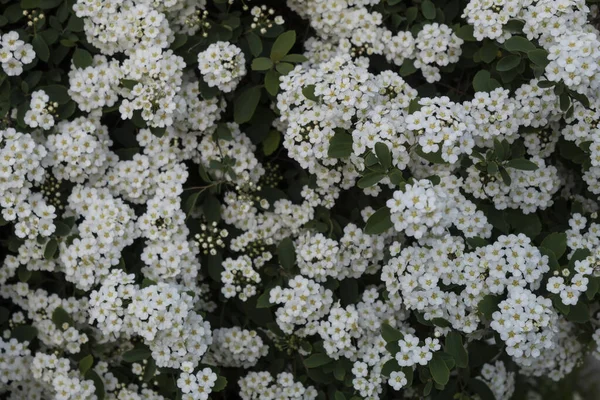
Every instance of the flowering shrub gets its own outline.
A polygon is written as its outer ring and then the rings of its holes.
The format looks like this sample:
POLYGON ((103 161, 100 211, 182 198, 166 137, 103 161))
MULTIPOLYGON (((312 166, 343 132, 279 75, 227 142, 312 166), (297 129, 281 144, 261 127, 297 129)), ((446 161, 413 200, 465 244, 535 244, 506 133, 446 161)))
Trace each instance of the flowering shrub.
POLYGON ((336 400, 383 399, 480 400, 597 398, 597 393, 578 379, 588 355, 600 357, 600 13, 595 0, 0 0, 0 394, 3 399, 123 400, 272 399, 336 400))

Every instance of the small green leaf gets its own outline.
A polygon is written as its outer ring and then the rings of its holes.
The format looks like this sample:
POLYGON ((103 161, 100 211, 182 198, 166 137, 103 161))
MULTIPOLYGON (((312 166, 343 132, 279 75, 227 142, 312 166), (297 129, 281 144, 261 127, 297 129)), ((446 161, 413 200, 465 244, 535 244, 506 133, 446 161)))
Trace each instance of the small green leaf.
POLYGON ((71 99, 68 93, 68 88, 62 85, 54 84, 55 85, 50 85, 42 87, 41 88, 49 97, 51 101, 56 102, 61 105, 68 103, 71 99))
POLYGON ((436 10, 435 6, 431 0, 424 0, 422 4, 421 5, 421 10, 425 18, 431 20, 435 19, 436 15, 436 10))
POLYGON ((138 347, 130 350, 122 354, 122 359, 126 362, 130 363, 139 362, 147 359, 151 356, 151 352, 148 347, 144 346, 142 347, 138 347))
POLYGON ((234 103, 234 119, 236 123, 241 124, 249 121, 253 116, 260 100, 262 89, 260 86, 254 86, 247 89, 238 96, 234 103))
POLYGON ((249 32, 246 36, 246 40, 247 40, 250 51, 254 57, 258 57, 262 52, 263 48, 262 42, 259 36, 252 32, 249 32))
POLYGON ((362 189, 367 188, 373 186, 383 179, 386 175, 385 173, 375 172, 371 172, 366 174, 357 182, 357 186, 362 189))
POLYGON ((52 314, 52 320, 55 325, 60 331, 65 331, 64 327, 65 323, 69 327, 73 326, 74 322, 68 312, 61 307, 57 307, 52 314))
POLYGON ((226 378, 222 376, 218 376, 217 380, 216 380, 214 385, 212 389, 212 392, 219 392, 225 389, 227 385, 227 380, 226 378))
POLYGON ((536 46, 526 38, 521 36, 513 36, 507 40, 504 44, 506 49, 512 52, 521 52, 526 53, 532 50, 536 50, 536 46))
POLYGON ((505 165, 505 167, 529 171, 534 171, 538 169, 538 168, 537 164, 531 161, 527 160, 523 158, 516 158, 518 159, 509 160, 505 165))
POLYGON ((479 313, 480 313, 488 319, 491 319, 494 312, 498 310, 498 305, 501 301, 501 297, 492 295, 486 295, 478 304, 477 308, 479 313))
POLYGON ((278 71, 274 70, 269 70, 266 75, 265 78, 265 87, 267 91, 270 95, 275 96, 278 94, 279 90, 279 83, 281 74, 278 71))
POLYGON ((103 382, 99 375, 92 369, 89 369, 85 375, 86 380, 92 380, 94 384, 95 390, 95 394, 98 400, 103 400, 105 397, 105 391, 103 382))
POLYGON ((287 55, 294 45, 296 40, 296 33, 294 30, 285 32, 278 37, 272 47, 270 57, 274 62, 279 62, 287 55))
POLYGON ((263 151, 266 156, 273 154, 278 148, 281 141, 281 133, 275 130, 271 130, 265 139, 262 143, 263 147, 263 151))
POLYGON ((385 341, 388 342, 398 342, 398 341, 403 339, 404 335, 397 329, 393 327, 387 323, 382 323, 381 326, 381 334, 385 341))
POLYGON ((352 153, 352 136, 344 131, 342 130, 338 130, 331 139, 329 144, 328 155, 331 158, 344 158, 349 157, 352 153))
POLYGON ((45 62, 48 62, 50 55, 50 51, 48 47, 48 46, 44 40, 41 35, 36 35, 32 40, 32 45, 37 57, 41 60, 45 62))
POLYGON ((276 70, 282 75, 286 75, 291 72, 294 68, 294 67, 292 64, 284 62, 281 62, 276 65, 276 70))
POLYGON ((379 142, 375 144, 375 152, 381 164, 386 170, 390 168, 392 163, 392 160, 391 153, 387 145, 383 143, 379 142))
POLYGON ((259 308, 268 308, 274 305, 275 304, 270 303, 269 299, 270 297, 269 292, 271 291, 267 290, 266 292, 259 296, 256 303, 256 307, 259 308))
POLYGON ((309 358, 304 359, 304 364, 306 368, 316 368, 331 363, 333 360, 325 354, 323 353, 315 353, 308 357, 309 358))
POLYGON ((296 253, 293 241, 289 236, 280 242, 277 250, 279 261, 282 267, 288 270, 292 269, 294 267, 296 260, 296 253))
POLYGON ((442 356, 439 352, 435 352, 429 364, 429 370, 435 382, 441 385, 446 385, 449 380, 450 372, 442 356))
POLYGON ((365 233, 373 235, 381 234, 393 227, 393 223, 391 221, 391 216, 390 209, 386 207, 382 207, 373 214, 367 221, 365 228, 365 233))
POLYGON ((93 58, 91 54, 86 50, 82 48, 77 48, 74 53, 73 56, 73 60, 72 58, 74 65, 78 68, 86 68, 92 65, 93 63, 93 58))
POLYGON ((459 333, 455 332, 451 332, 446 336, 445 345, 445 351, 451 355, 454 359, 458 368, 466 368, 468 365, 468 354, 464 346, 462 341, 462 337, 459 333))
POLYGON ((319 98, 315 96, 315 85, 309 85, 305 87, 302 90, 303 95, 308 99, 313 101, 318 102, 319 98))
POLYGON ((496 400, 495 396, 494 394, 486 383, 479 379, 471 378, 468 382, 469 388, 483 400, 496 400))
MULTIPOLYGON (((546 67, 549 62, 548 57, 548 53, 546 50, 542 49, 534 49, 536 50, 531 50, 527 52, 527 55, 530 61, 534 62, 533 63, 542 67, 546 67)), ((538 85, 541 83, 539 81, 538 85)))
POLYGON ((301 63, 309 60, 306 56, 299 54, 289 54, 284 57, 283 57, 281 61, 291 63, 301 63))
POLYGON ((94 360, 93 356, 89 354, 80 360, 78 365, 80 373, 84 376, 88 370, 92 367, 94 360))
POLYGON ((554 232, 556 233, 552 233, 545 237, 540 246, 549 249, 556 255, 556 259, 560 259, 566 250, 567 246, 567 238, 566 233, 560 233, 554 232))
POLYGON ((58 248, 58 244, 57 240, 53 238, 48 241, 45 246, 44 251, 44 258, 48 260, 49 260, 53 259, 56 253, 58 248))
POLYGON ((496 70, 502 72, 511 70, 515 68, 520 64, 521 60, 520 56, 516 55, 509 55, 505 57, 504 57, 497 62, 496 66, 496 70))
POLYGON ((273 63, 271 59, 264 57, 253 59, 251 67, 253 71, 265 71, 270 69, 273 67, 273 63))
POLYGON ((12 329, 11 333, 11 337, 16 339, 20 342, 26 342, 24 341, 30 342, 37 336, 38 332, 36 328, 30 325, 19 325, 12 329))

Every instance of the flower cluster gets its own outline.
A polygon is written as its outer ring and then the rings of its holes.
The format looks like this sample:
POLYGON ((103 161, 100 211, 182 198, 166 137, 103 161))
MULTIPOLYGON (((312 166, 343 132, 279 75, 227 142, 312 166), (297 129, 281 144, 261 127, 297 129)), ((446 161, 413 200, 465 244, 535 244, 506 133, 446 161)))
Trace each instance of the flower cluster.
POLYGON ((307 400, 313 400, 317 398, 317 391, 311 386, 306 387, 300 382, 295 382, 292 374, 285 372, 280 373, 275 378, 268 372, 250 372, 238 381, 241 390, 239 394, 243 400, 256 400, 260 399, 271 400, 279 399, 288 400, 296 399, 307 400))
POLYGON ((224 92, 230 92, 235 89, 238 84, 246 74, 245 59, 244 55, 239 47, 227 42, 218 42, 211 45, 204 51, 198 54, 198 62, 200 71, 204 79, 209 86, 215 86, 224 92))
POLYGON ((31 44, 27 43, 19 39, 19 33, 15 31, 11 31, 2 35, 0 42, 0 62, 5 73, 10 76, 17 76, 22 74, 24 65, 31 64, 35 58, 36 55, 31 44))

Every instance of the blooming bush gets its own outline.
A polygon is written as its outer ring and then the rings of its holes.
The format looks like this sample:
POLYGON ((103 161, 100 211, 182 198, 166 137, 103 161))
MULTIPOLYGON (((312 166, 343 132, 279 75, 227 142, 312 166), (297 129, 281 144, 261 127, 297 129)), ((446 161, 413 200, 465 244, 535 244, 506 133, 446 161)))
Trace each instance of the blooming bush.
POLYGON ((335 400, 384 399, 479 400, 599 398, 593 387, 578 379, 590 356, 600 357, 600 13, 595 0, 0 0, 0 396, 4 399, 122 400, 273 399, 335 400))

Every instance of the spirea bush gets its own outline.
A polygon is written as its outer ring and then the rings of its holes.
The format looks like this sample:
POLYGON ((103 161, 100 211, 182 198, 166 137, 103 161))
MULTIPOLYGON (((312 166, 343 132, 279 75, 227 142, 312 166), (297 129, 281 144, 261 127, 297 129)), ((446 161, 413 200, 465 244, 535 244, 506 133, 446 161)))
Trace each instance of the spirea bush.
POLYGON ((354 400, 367 399, 480 400, 597 399, 599 394, 583 375, 594 356, 600 357, 600 12, 594 0, 0 0, 0 398, 14 400, 233 400, 354 400))

